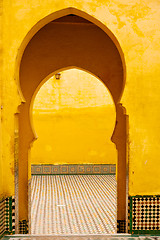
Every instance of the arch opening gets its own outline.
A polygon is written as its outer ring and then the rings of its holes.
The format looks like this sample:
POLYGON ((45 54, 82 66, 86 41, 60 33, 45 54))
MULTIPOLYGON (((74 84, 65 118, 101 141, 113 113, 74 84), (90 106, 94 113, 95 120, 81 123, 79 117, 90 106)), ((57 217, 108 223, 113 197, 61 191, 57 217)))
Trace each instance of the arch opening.
MULTIPOLYGON (((102 144, 108 157, 112 157, 107 150, 105 150, 105 143, 113 145, 111 138, 115 127, 116 117, 116 112, 115 105, 111 96, 105 85, 92 75, 82 70, 76 68, 60 71, 60 79, 57 79, 55 74, 44 80, 42 85, 39 86, 32 101, 30 112, 34 131, 38 139, 33 145, 37 145, 40 138, 43 142, 39 148, 43 150, 45 149, 41 146, 44 146, 47 139, 42 137, 45 132, 42 132, 45 127, 49 130, 48 134, 54 135, 54 133, 51 134, 52 126, 56 132, 56 123, 59 119, 60 123, 59 130, 63 125, 67 128, 67 124, 65 124, 65 118, 68 118, 68 122, 72 117, 72 113, 79 117, 75 119, 82 118, 77 126, 77 131, 70 131, 70 126, 72 129, 72 124, 68 124, 68 135, 74 133, 76 138, 76 132, 78 132, 78 125, 81 130, 79 133, 81 137, 81 142, 86 149, 87 145, 83 143, 82 136, 85 142, 85 136, 83 136, 87 130, 87 126, 91 128, 87 135, 91 141, 97 142, 102 140, 102 144), (48 116, 50 124, 46 125, 44 120, 44 127, 41 127, 41 124, 38 124, 38 120, 43 121, 43 116, 47 115, 48 116), (89 133, 93 129, 92 135, 95 135, 95 139, 90 138, 89 133), (95 130, 101 132, 102 136, 96 136, 95 130), (52 123, 52 119, 55 119, 54 124, 52 123), (91 124, 90 121, 94 121, 91 124)), ((76 164, 83 164, 83 162, 94 164, 99 163, 105 163, 107 156, 105 156, 100 160, 101 153, 97 153, 94 159, 89 160, 87 156, 89 154, 85 153, 81 159, 76 164)), ((70 148, 70 152, 69 156, 71 155, 72 147, 74 144, 74 138, 72 138, 73 142, 69 143, 66 135, 66 140, 62 139, 67 144, 66 148, 70 148)), ((38 148, 36 148, 34 154, 35 164, 39 157, 38 148)), ((60 161, 65 158, 64 163, 68 163, 67 156, 58 158, 60 161)), ((44 161, 46 153, 42 157, 42 162, 44 161)), ((72 159, 73 161, 76 157, 76 152, 72 159)), ((114 163, 116 163, 116 157, 114 154, 114 163)), ((50 141, 51 145, 57 144, 50 141)), ((63 130, 65 135, 67 129, 63 130)), ((63 144, 59 143, 59 147, 63 144)), ((60 148, 57 153, 59 155, 60 148)), ((82 153, 78 152, 77 155, 82 153)), ((54 161, 57 159, 51 159, 54 161)), ((49 162, 45 163, 49 165, 49 162)))
POLYGON ((32 111, 34 127, 38 136, 31 149, 30 163, 32 171, 31 182, 32 180, 31 219, 31 234, 98 234, 99 221, 102 226, 101 233, 112 234, 116 233, 116 177, 110 173, 101 175, 95 175, 94 169, 106 168, 115 167, 117 160, 117 152, 115 146, 111 141, 111 137, 114 129, 116 118, 115 106, 111 96, 105 85, 92 75, 81 70, 75 69, 71 69, 60 72, 60 77, 56 79, 57 75, 51 76, 39 89, 34 99, 32 111), (70 174, 64 176, 58 171, 58 175, 52 173, 53 169, 68 169, 70 174), (98 190, 102 193, 95 197, 95 192, 94 185, 99 186, 99 183, 104 181, 103 188, 98 190), (36 168, 48 169, 47 176, 43 171, 44 176, 36 175, 36 168), (79 185, 72 189, 73 193, 67 183, 72 182, 73 185, 79 180, 79 185), (75 170, 82 168, 89 171, 87 176, 75 170), (99 215, 93 217, 94 213, 98 211, 99 206, 105 214, 99 215), (81 215, 82 220, 82 224, 76 224, 77 215, 81 215), (57 220, 59 225, 63 225, 63 221, 66 222, 63 231, 58 229, 57 220), (46 224, 45 228, 38 228, 43 218, 46 224), (83 186, 86 186, 90 192, 90 197, 88 197, 88 193, 83 186), (83 222, 87 222, 86 228, 83 230, 83 222), (46 210, 41 212, 44 203, 46 210), (86 213, 80 207, 88 209, 86 213), (63 211, 63 220, 60 215, 61 211, 63 211), (70 209, 74 209, 71 217, 70 209), (76 192, 80 192, 82 196, 77 195, 76 192), (42 199, 37 199, 40 194, 42 199), (87 202, 83 201, 87 196, 87 202), (55 191, 59 195, 58 199, 55 191), (68 186, 64 189, 63 190, 63 186, 68 186), (110 219, 110 213, 113 215, 110 219), (50 216, 48 221, 47 215, 50 216), (43 184, 43 188, 39 187, 43 184), (56 182, 60 183, 57 186, 56 182), (98 205, 101 201, 101 206, 98 205), (111 211, 108 205, 112 208, 111 211), (55 213, 52 216, 51 212, 55 213), (94 207, 92 206, 94 201, 94 207))
POLYGON ((28 152, 35 137, 30 122, 30 107, 32 100, 37 88, 47 76, 64 68, 70 68, 73 66, 87 71, 98 77, 106 86, 110 92, 116 106, 117 122, 112 139, 116 145, 118 152, 118 200, 118 212, 117 219, 120 221, 126 221, 126 190, 125 186, 126 172, 126 116, 124 110, 119 102, 124 88, 125 76, 125 65, 122 51, 117 40, 107 27, 94 18, 83 12, 73 8, 68 8, 52 14, 41 21, 34 27, 26 37, 22 45, 18 60, 19 64, 15 69, 19 69, 19 74, 17 80, 20 84, 20 90, 26 102, 20 106, 19 121, 19 194, 19 209, 20 219, 28 219, 28 212, 27 207, 28 199, 27 195, 28 189, 28 152))

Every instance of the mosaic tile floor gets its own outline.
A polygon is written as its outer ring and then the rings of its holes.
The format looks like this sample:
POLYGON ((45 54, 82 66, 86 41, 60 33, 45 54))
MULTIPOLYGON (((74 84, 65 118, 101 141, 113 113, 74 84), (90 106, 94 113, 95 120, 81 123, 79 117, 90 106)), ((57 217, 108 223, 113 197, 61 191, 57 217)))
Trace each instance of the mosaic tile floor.
POLYGON ((116 180, 114 175, 51 175, 46 176, 32 176, 31 191, 31 234, 112 234, 116 233, 116 180))

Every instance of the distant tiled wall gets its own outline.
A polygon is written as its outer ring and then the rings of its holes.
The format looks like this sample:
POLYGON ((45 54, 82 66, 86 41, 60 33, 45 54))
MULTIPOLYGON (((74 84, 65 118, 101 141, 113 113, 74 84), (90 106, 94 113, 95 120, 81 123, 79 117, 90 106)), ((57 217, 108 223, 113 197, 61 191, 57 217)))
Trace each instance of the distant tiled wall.
POLYGON ((129 232, 132 233, 138 234, 145 233, 152 233, 157 234, 155 233, 160 233, 160 196, 131 196, 133 197, 129 197, 129 232))
POLYGON ((86 174, 113 174, 113 176, 116 172, 116 165, 114 164, 106 164, 86 165, 79 165, 73 164, 75 165, 32 165, 31 168, 31 173, 32 175, 51 174, 55 175, 58 174, 81 174, 79 175, 86 174))
POLYGON ((2 199, 0 202, 0 235, 3 235, 5 233, 15 233, 15 201, 14 197, 7 197, 9 198, 2 199))

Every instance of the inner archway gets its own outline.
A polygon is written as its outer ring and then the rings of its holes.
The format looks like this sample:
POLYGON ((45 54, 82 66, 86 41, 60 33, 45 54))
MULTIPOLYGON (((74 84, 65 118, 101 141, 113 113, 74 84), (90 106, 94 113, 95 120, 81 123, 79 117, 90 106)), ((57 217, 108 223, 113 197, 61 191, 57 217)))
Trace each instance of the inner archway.
POLYGON ((115 125, 116 119, 116 112, 113 100, 105 85, 98 79, 92 75, 82 70, 73 67, 72 69, 64 70, 58 76, 54 75, 45 82, 38 90, 38 91, 33 98, 31 108, 31 116, 33 119, 33 127, 38 138, 33 144, 31 151, 31 164, 106 164, 116 164, 117 160, 117 152, 115 146, 111 140, 115 125))
POLYGON ((87 71, 100 78, 110 91, 116 107, 117 117, 116 126, 112 137, 112 141, 115 142, 118 152, 118 172, 117 176, 118 182, 118 207, 117 218, 120 223, 125 223, 126 217, 126 131, 126 116, 123 108, 119 102, 124 88, 125 74, 125 67, 122 50, 113 34, 101 23, 87 14, 74 8, 69 8, 60 11, 42 20, 44 24, 35 25, 35 33, 32 29, 33 34, 23 52, 20 64, 20 68, 19 77, 21 90, 25 100, 25 103, 21 105, 19 116, 19 212, 20 220, 24 219, 28 220, 28 213, 27 208, 28 202, 28 198, 27 194, 28 190, 28 152, 35 137, 30 118, 30 106, 32 98, 39 84, 50 74, 54 72, 55 73, 61 69, 74 66, 87 71), (39 25, 39 32, 37 29, 39 25))
POLYGON ((32 167, 31 222, 31 234, 113 234, 117 232, 116 221, 117 217, 116 208, 116 179, 115 172, 117 161, 117 152, 115 146, 111 141, 116 119, 115 105, 105 85, 95 77, 88 73, 77 69, 71 69, 63 71, 58 75, 52 77, 43 84, 36 95, 33 104, 33 124, 38 136, 31 149, 31 153, 30 162, 32 167), (45 221, 45 227, 42 225, 45 221))

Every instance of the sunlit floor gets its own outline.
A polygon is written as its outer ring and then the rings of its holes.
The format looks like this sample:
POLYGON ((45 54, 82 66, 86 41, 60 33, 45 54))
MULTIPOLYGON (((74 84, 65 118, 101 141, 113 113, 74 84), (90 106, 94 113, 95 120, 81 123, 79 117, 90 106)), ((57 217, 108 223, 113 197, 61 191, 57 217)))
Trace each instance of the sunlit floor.
POLYGON ((32 176, 31 193, 31 234, 111 234, 116 233, 116 181, 115 176, 109 175, 49 175, 47 176, 32 176))

